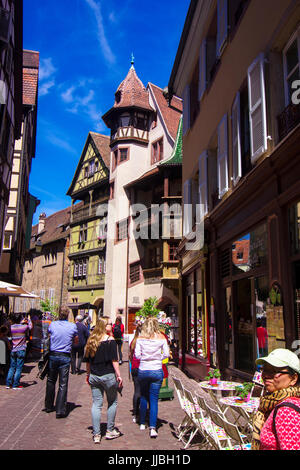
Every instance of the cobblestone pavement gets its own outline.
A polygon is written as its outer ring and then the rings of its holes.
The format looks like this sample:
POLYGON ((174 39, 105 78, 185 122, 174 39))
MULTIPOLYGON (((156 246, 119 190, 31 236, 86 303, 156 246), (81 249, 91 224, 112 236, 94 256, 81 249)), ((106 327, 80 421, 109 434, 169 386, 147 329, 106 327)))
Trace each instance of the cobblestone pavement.
MULTIPOLYGON (((139 426, 132 422, 131 411, 132 407, 133 383, 129 378, 127 360, 120 366, 124 384, 123 395, 119 396, 116 425, 123 435, 117 439, 107 441, 103 435, 100 445, 94 445, 92 438, 91 413, 91 405, 92 401, 90 388, 85 381, 86 375, 70 375, 68 393, 68 416, 63 419, 56 419, 55 413, 43 413, 46 380, 42 381, 36 377, 37 373, 37 362, 26 362, 21 379, 24 388, 20 390, 6 389, 4 385, 0 385, 0 414, 1 418, 0 435, 0 450, 132 450, 163 450, 178 451, 183 448, 182 443, 177 439, 174 431, 184 417, 175 390, 173 400, 159 400, 158 425, 158 439, 150 439, 148 429, 140 431, 139 426)), ((173 387, 172 374, 181 379, 186 387, 199 393, 207 396, 196 382, 190 379, 177 367, 169 365, 169 386, 173 387)), ((102 426, 102 435, 106 429, 106 402, 103 407, 102 426)), ((127 344, 124 343, 124 357, 127 357, 127 344)), ((196 443, 189 450, 197 449, 196 443)))

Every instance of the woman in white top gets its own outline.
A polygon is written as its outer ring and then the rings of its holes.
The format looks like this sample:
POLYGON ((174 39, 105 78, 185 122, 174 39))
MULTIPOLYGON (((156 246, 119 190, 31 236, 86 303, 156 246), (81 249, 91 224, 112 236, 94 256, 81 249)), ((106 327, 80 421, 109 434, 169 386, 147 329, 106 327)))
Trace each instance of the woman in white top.
POLYGON ((141 394, 140 401, 140 429, 145 430, 145 423, 148 400, 150 411, 149 417, 150 437, 157 437, 156 425, 157 421, 159 392, 162 384, 163 378, 162 360, 169 357, 169 348, 165 336, 160 332, 158 320, 153 317, 148 317, 142 327, 141 334, 136 342, 135 351, 135 356, 140 362, 138 376, 140 383, 141 394))

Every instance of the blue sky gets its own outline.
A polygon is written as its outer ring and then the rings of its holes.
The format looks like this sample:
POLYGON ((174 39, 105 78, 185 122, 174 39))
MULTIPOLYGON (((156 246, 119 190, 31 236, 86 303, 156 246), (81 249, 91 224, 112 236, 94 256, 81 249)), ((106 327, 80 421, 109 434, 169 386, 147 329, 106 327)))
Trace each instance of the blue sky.
POLYGON ((33 161, 29 189, 32 194, 41 200, 32 223, 37 223, 39 214, 44 211, 47 216, 70 205, 72 200, 66 194, 71 182, 89 131, 94 131, 109 135, 109 131, 100 117, 113 106, 115 90, 128 73, 132 51, 135 58, 135 70, 145 86, 151 82, 163 88, 168 84, 190 0, 165 0, 152 2, 144 0, 71 0, 57 1, 24 0, 24 49, 40 51, 40 67, 37 142, 36 157, 33 161))

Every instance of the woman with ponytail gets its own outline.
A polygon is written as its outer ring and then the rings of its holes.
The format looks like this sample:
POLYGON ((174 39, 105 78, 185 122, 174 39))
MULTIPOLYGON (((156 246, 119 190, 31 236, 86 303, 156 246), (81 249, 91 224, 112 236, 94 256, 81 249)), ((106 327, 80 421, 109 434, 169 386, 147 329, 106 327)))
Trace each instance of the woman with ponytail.
POLYGON ((113 338, 107 334, 106 323, 103 319, 99 319, 87 342, 85 350, 85 357, 87 360, 87 382, 91 387, 93 403, 92 407, 93 439, 95 443, 100 443, 101 439, 100 425, 104 394, 106 394, 108 404, 107 415, 107 426, 106 439, 113 439, 118 437, 122 434, 115 428, 115 419, 117 408, 117 393, 118 387, 122 387, 123 382, 120 373, 118 361, 117 345, 113 338))

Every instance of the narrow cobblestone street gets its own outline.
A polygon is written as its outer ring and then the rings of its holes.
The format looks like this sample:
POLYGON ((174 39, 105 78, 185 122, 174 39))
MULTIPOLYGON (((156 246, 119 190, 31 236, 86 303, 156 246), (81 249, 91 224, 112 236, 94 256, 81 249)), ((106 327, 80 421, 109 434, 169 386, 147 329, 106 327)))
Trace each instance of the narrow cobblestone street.
MULTIPOLYGON (((0 450, 144 450, 164 450, 177 451, 183 448, 182 443, 176 438, 174 430, 184 417, 174 389, 174 400, 159 401, 158 426, 159 438, 150 440, 148 429, 140 431, 139 426, 132 422, 131 410, 132 408, 133 382, 129 379, 128 364, 126 360, 121 367, 121 371, 124 382, 123 394, 119 398, 116 425, 123 434, 120 438, 109 441, 103 436, 100 445, 94 445, 92 438, 91 413, 91 394, 89 386, 85 382, 86 374, 76 375, 70 375, 68 394, 68 416, 64 419, 56 419, 55 413, 48 414, 43 412, 46 380, 42 381, 36 377, 37 373, 37 362, 26 362, 20 383, 24 386, 23 390, 7 390, 4 385, 0 385, 0 413, 1 417, 0 438, 0 450)), ((176 366, 170 365, 169 370, 169 386, 172 386, 171 374, 179 377, 191 387, 197 387, 197 392, 202 393, 195 381, 188 379, 176 366)), ((106 405, 103 406, 102 435, 106 432, 106 405)), ((125 343, 124 357, 127 358, 127 343, 125 343)), ((192 445, 189 450, 198 448, 192 445)))

